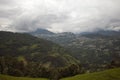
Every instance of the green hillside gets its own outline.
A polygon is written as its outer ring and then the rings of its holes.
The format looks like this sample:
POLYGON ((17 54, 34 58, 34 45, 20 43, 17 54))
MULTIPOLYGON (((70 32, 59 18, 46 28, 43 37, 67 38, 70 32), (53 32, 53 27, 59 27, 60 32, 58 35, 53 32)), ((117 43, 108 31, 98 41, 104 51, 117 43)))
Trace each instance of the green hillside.
POLYGON ((72 77, 61 79, 62 80, 120 80, 120 68, 116 68, 118 69, 113 69, 100 72, 91 73, 80 75, 79 75, 72 77))
POLYGON ((41 78, 31 78, 19 77, 15 77, 4 75, 0 75, 0 80, 47 80, 49 79, 41 78))
MULTIPOLYGON (((70 64, 72 61, 71 62, 69 61, 68 63, 66 55, 69 55, 70 56, 68 51, 67 51, 62 47, 50 41, 43 39, 35 37, 32 36, 28 34, 24 34, 8 32, 0 31, 0 56, 10 56, 8 55, 20 58, 26 58, 23 60, 38 62, 42 64, 42 65, 46 64, 45 65, 49 63, 49 66, 47 67, 63 67, 70 64), (58 64, 59 63, 61 64, 58 64)), ((74 58, 72 56, 71 56, 71 58, 74 58)), ((73 63, 75 63, 74 60, 73 63)), ((70 58, 69 56, 68 58, 70 58)), ((72 60, 74 59, 72 59, 70 59, 72 60)))
MULTIPOLYGON (((90 72, 94 72, 100 70, 104 70, 107 65, 105 64, 109 64, 113 61, 116 62, 120 64, 120 54, 119 56, 120 50, 120 41, 119 32, 109 31, 101 31, 103 32, 95 33, 91 33, 93 34, 87 33, 81 34, 67 33, 69 32, 64 33, 60 33, 56 34, 49 36, 51 35, 46 35, 46 33, 43 37, 43 35, 39 35, 36 37, 41 37, 45 39, 50 40, 60 45, 65 47, 66 48, 70 51, 71 51, 71 55, 80 61, 83 66, 87 72, 88 69, 90 72), (115 35, 117 36, 112 36, 115 35)), ((118 66, 120 66, 119 64, 118 66)))
POLYGON ((23 33, 16 33, 0 31, 0 74, 5 74, 13 76, 24 77, 22 76, 32 77, 36 77, 53 78, 58 78, 66 76, 71 76, 79 73, 80 69, 79 60, 78 62, 75 58, 70 55, 69 51, 68 51, 62 47, 57 44, 47 40, 40 38, 35 37, 31 35, 23 33), (67 73, 65 74, 61 74, 65 72, 67 73))
MULTIPOLYGON (((79 75, 72 77, 61 79, 62 80, 120 80, 120 68, 115 68, 117 69, 113 69, 100 72, 91 73, 80 75, 79 75)), ((19 77, 15 77, 4 75, 0 75, 0 80, 49 80, 45 78, 33 78, 19 77)))

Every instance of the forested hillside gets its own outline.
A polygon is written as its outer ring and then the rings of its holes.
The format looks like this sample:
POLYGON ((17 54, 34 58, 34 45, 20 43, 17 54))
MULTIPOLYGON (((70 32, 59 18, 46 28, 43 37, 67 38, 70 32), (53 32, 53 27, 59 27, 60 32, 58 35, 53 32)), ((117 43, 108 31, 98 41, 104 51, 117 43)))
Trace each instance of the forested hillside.
POLYGON ((6 74, 16 76, 21 76, 38 77, 56 78, 64 77, 65 76, 69 76, 77 74, 81 72, 80 67, 81 66, 78 60, 71 56, 69 51, 66 50, 62 47, 57 44, 54 43, 50 41, 35 37, 32 36, 28 34, 16 33, 9 32, 5 32, 1 31, 0 34, 0 73, 2 74, 6 74))
POLYGON ((115 31, 105 31, 99 30, 101 31, 92 32, 88 32, 79 34, 69 33, 71 32, 58 33, 50 36, 50 35, 43 34, 45 35, 43 36, 42 37, 43 33, 42 35, 40 34, 34 36, 45 38, 44 39, 50 40, 66 48, 70 51, 71 51, 71 55, 80 61, 81 63, 84 67, 86 71, 87 71, 87 70, 91 72, 103 70, 109 67, 107 66, 114 62, 117 65, 115 66, 120 66, 120 36, 119 38, 120 32, 118 31, 119 32, 115 31))

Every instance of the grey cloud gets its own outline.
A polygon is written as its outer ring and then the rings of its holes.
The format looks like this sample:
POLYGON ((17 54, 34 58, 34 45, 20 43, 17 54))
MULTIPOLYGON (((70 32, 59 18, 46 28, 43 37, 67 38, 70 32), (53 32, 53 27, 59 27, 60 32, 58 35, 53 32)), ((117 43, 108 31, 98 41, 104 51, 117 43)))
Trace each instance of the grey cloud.
POLYGON ((55 0, 0 0, 0 30, 4 30, 17 31, 21 32, 22 31, 30 31, 35 30, 39 28, 43 28, 48 29, 55 32, 64 32, 68 31, 72 32, 76 32, 93 31, 98 29, 113 30, 120 30, 120 4, 119 6, 120 0, 78 0, 55 0))
POLYGON ((3 5, 9 5, 7 4, 11 5, 9 4, 14 4, 15 0, 0 0, 0 4, 3 5))
POLYGON ((17 14, 21 14, 21 12, 19 8, 12 8, 10 9, 5 9, 7 10, 0 9, 0 18, 7 18, 14 17, 15 15, 15 18, 17 14))
POLYGON ((51 26, 51 24, 56 23, 60 23, 64 21, 64 19, 68 16, 60 16, 59 14, 59 16, 51 14, 47 15, 37 15, 34 17, 29 16, 25 15, 23 16, 25 17, 21 17, 18 19, 17 17, 16 21, 14 21, 12 25, 9 25, 13 28, 15 29, 13 30, 20 31, 30 31, 35 30, 39 28, 50 28, 51 26))

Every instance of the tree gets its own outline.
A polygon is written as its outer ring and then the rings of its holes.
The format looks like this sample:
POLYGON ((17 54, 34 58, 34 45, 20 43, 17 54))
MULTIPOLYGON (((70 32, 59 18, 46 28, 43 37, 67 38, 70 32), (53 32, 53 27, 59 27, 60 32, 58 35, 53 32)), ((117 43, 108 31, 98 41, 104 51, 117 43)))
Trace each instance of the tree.
POLYGON ((3 56, 1 57, 0 58, 0 73, 3 74, 7 74, 7 69, 8 69, 5 62, 5 58, 3 56))

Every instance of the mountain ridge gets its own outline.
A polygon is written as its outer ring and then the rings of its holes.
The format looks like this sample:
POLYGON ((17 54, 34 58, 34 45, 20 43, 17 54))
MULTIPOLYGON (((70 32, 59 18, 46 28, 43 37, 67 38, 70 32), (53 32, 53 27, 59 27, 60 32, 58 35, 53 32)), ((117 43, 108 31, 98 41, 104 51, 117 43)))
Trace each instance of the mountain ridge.
POLYGON ((120 39, 119 34, 120 32, 107 30, 108 31, 103 30, 99 30, 95 32, 89 32, 82 34, 83 33, 79 34, 69 33, 70 32, 64 33, 59 33, 53 36, 54 35, 49 36, 45 35, 47 36, 42 36, 38 35, 37 37, 40 37, 54 42, 66 48, 70 51, 71 51, 71 55, 78 59, 86 68, 87 66, 87 69, 93 69, 89 71, 96 71, 100 69, 104 68, 105 64, 109 64, 113 61, 118 61, 120 64, 119 59, 120 56, 119 55, 120 46, 119 48, 120 39), (96 69, 94 68, 95 66, 96 68, 96 69), (113 47, 114 45, 114 49, 113 47), (111 33, 113 34, 110 34, 111 33))
POLYGON ((80 62, 75 58, 71 56, 69 51, 68 51, 63 47, 57 44, 47 40, 40 38, 35 37, 29 34, 23 33, 16 33, 0 31, 0 73, 2 74, 6 74, 16 76, 23 76, 36 77, 53 78, 57 76, 60 77, 74 75, 79 73, 77 72, 80 72, 80 62), (66 70, 67 70, 72 73, 70 74, 66 73, 65 75, 61 74, 66 70), (77 70, 79 69, 79 71, 77 71, 74 73, 71 71, 74 70, 78 69, 77 70), (78 68, 74 69, 72 68, 76 67, 78 68), (60 71, 59 74, 58 76, 58 71, 60 71), (73 69, 72 70, 68 70, 71 69, 73 69))

